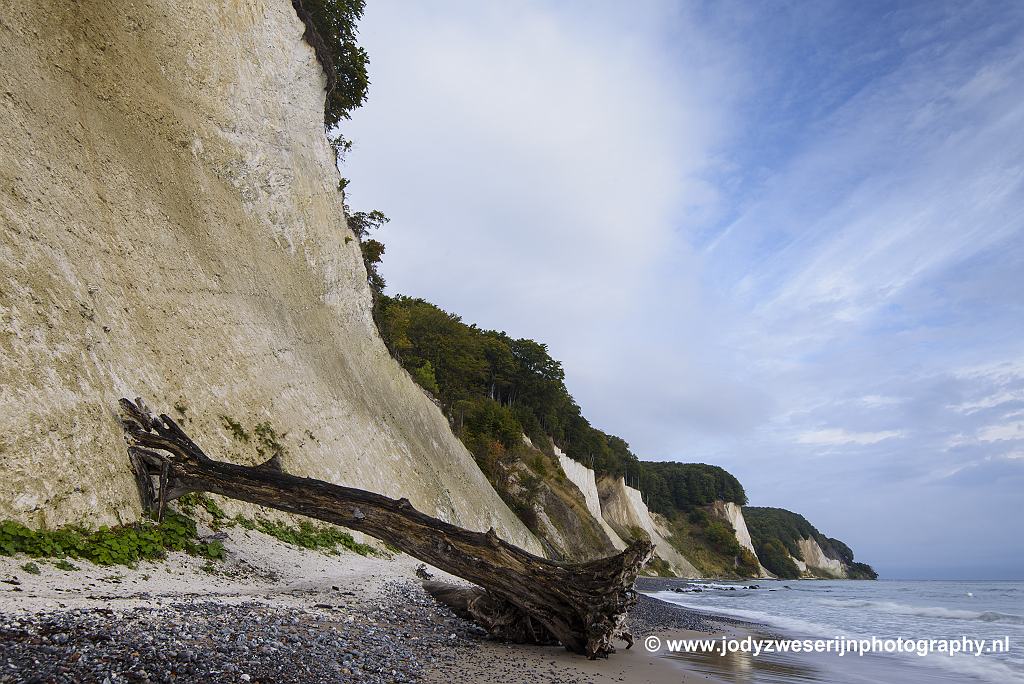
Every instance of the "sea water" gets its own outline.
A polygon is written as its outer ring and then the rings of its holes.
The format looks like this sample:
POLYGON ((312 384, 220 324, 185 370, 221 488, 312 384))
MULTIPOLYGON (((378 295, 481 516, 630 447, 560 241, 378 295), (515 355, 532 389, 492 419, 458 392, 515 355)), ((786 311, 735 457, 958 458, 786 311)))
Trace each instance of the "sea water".
MULTIPOLYGON (((897 664, 906 677, 926 681, 1024 682, 1024 581, 794 581, 750 580, 743 582, 680 582, 681 593, 665 591, 651 593, 658 598, 688 607, 768 625, 785 637, 912 639, 985 639, 987 645, 998 639, 1009 639, 1009 651, 950 656, 939 652, 922 657, 915 654, 872 656, 873 662, 897 664)), ((857 654, 840 657, 827 653, 817 653, 804 657, 832 674, 823 680, 842 680, 838 675, 851 664, 850 673, 860 666, 845 659, 858 659, 857 654)), ((770 676, 757 679, 773 681, 770 676)), ((851 674, 850 680, 860 681, 851 674)))

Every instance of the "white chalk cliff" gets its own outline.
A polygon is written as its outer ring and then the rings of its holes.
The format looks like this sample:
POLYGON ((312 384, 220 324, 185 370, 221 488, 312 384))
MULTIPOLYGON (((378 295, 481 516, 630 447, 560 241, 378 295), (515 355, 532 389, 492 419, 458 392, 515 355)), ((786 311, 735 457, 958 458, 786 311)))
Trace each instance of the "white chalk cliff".
POLYGON ((629 536, 629 531, 636 528, 642 529, 650 538, 654 544, 656 554, 667 563, 675 574, 681 577, 695 578, 702 576, 694 565, 681 554, 667 539, 670 533, 666 526, 657 520, 658 516, 650 511, 644 502, 640 491, 626 485, 623 477, 616 478, 603 478, 598 484, 602 517, 619 532, 621 536, 629 536))
MULTIPOLYGON (((734 530, 737 542, 757 558, 750 534, 742 512, 742 507, 732 502, 716 501, 711 505, 712 512, 730 524, 734 530)), ((769 577, 770 573, 758 561, 759 577, 769 577)))
POLYGON ((582 492, 588 510, 601 526, 616 549, 625 549, 627 545, 604 518, 602 511, 596 480, 595 472, 589 468, 565 455, 556 445, 554 450, 561 466, 567 477, 582 492))
POLYGON ((797 543, 804 560, 793 559, 801 573, 812 576, 843 578, 847 576, 846 568, 840 560, 827 557, 815 538, 802 538, 797 543))
POLYGON ((287 471, 408 499, 419 509, 477 531, 493 527, 507 540, 539 554, 540 543, 498 497, 436 407, 389 355, 371 320, 371 299, 357 241, 344 223, 335 159, 323 132, 324 75, 289 1, 152 0, 124 3, 9 0, 0 23, 0 361, 0 516, 38 525, 118 523, 137 519, 139 507, 114 409, 118 397, 142 395, 156 408, 176 415, 211 454, 244 463, 257 462, 254 448, 225 429, 225 417, 249 430, 265 420, 284 438, 287 471))

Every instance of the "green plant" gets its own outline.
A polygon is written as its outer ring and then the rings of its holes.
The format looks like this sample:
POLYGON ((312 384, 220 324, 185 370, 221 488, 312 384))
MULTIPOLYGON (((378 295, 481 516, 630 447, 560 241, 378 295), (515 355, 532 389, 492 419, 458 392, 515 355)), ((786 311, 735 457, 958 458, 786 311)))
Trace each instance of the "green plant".
POLYGON ((763 566, 781 579, 795 579, 800 577, 800 571, 782 543, 775 539, 773 539, 756 547, 757 554, 763 566))
POLYGON ((36 563, 32 562, 28 562, 20 566, 22 570, 31 574, 37 575, 41 574, 41 569, 36 563))
POLYGON ((199 502, 199 498, 198 494, 194 492, 190 492, 179 497, 176 501, 178 507, 182 512, 190 515, 199 502))
POLYGON ((220 540, 212 540, 197 547, 197 554, 203 557, 213 560, 223 560, 225 557, 225 548, 220 540))
POLYGON ((333 554, 337 554, 340 547, 365 556, 375 554, 372 546, 356 542, 349 533, 330 526, 317 526, 303 520, 298 526, 292 526, 281 522, 258 518, 253 523, 253 528, 287 543, 304 548, 323 551, 333 554))
POLYGON ((73 558, 87 560, 99 565, 132 565, 140 560, 163 558, 167 551, 179 551, 210 558, 223 558, 224 548, 217 540, 207 543, 199 541, 195 521, 183 514, 171 510, 166 512, 163 522, 157 525, 147 521, 113 528, 102 526, 95 530, 88 530, 82 527, 67 527, 54 530, 33 530, 11 520, 0 522, 0 555, 23 553, 32 557, 73 558))
POLYGON ((742 548, 737 556, 737 572, 742 576, 758 576, 760 570, 757 557, 748 548, 742 548))
POLYGON ((232 520, 232 523, 237 524, 247 530, 256 530, 256 522, 250 518, 245 517, 240 515, 236 515, 232 520))
POLYGON ((235 440, 243 442, 250 442, 250 435, 242 426, 239 422, 230 417, 222 414, 220 417, 223 425, 231 434, 235 440))
POLYGON ((411 371, 414 380, 425 390, 435 395, 440 391, 437 382, 435 372, 433 366, 428 359, 420 366, 411 371))
POLYGON ((304 38, 313 48, 327 76, 327 94, 325 106, 325 125, 330 128, 335 126, 364 102, 369 85, 367 70, 369 59, 364 49, 357 44, 357 24, 364 11, 364 0, 293 0, 293 7, 306 27, 304 38))
POLYGON ((704 529, 704 536, 716 550, 725 555, 730 556, 735 556, 739 554, 741 549, 736 539, 735 532, 727 523, 717 520, 709 520, 704 529))
POLYGON ((279 435, 268 420, 255 425, 254 433, 259 443, 257 447, 257 452, 263 456, 272 455, 279 453, 285 453, 286 449, 280 440, 284 438, 287 433, 279 435))
POLYGON ((646 569, 651 571, 656 575, 660 577, 675 577, 676 575, 672 570, 670 564, 655 554, 647 564, 646 569))
POLYGON ((53 562, 53 566, 61 570, 68 571, 73 571, 81 569, 66 559, 61 558, 53 562))
POLYGON ((544 477, 548 475, 550 468, 548 458, 541 452, 535 450, 525 458, 526 465, 538 475, 544 477))
POLYGON ((378 268, 385 251, 385 244, 369 237, 370 232, 381 229, 390 219, 378 210, 367 212, 350 212, 349 207, 345 204, 344 211, 347 224, 358 240, 367 275, 367 279, 374 301, 374 310, 376 315, 377 304, 385 287, 386 283, 378 268))
POLYGON ((206 510, 211 519, 211 527, 216 529, 228 519, 227 513, 210 497, 204 494, 200 494, 196 496, 196 502, 206 510))

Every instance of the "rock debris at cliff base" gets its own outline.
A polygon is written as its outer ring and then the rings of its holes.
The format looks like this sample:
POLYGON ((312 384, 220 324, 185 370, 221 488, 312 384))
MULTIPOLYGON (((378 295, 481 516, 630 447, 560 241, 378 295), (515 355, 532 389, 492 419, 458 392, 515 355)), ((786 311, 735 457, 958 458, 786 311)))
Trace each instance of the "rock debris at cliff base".
MULTIPOLYGON (((0 683, 129 682, 389 682, 451 681, 491 673, 495 681, 582 682, 578 676, 554 666, 546 670, 524 671, 514 654, 482 662, 475 654, 487 635, 435 603, 416 584, 388 581, 372 603, 349 597, 349 592, 336 591, 333 599, 316 597, 323 602, 300 608, 250 601, 234 604, 208 599, 181 600, 153 607, 116 610, 104 607, 64 609, 22 615, 0 614, 0 683)), ((682 629, 710 632, 715 626, 699 614, 642 595, 629 618, 636 634, 682 629)))
POLYGON ((231 605, 210 601, 181 602, 161 607, 116 611, 105 608, 62 610, 33 615, 0 617, 0 649, 3 665, 0 682, 273 682, 418 682, 426 670, 457 661, 461 650, 473 645, 476 628, 450 614, 420 592, 396 585, 374 605, 350 608, 342 604, 323 604, 311 609, 289 608, 252 602, 231 605))

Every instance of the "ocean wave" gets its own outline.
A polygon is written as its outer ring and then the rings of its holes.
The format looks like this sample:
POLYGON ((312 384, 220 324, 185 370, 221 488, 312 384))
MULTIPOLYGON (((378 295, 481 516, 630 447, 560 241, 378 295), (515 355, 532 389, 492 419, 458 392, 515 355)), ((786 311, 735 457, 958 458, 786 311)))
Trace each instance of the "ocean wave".
MULTIPOLYGON (((867 638, 873 632, 867 624, 858 629, 848 624, 843 627, 791 616, 747 608, 743 609, 704 601, 693 595, 670 592, 657 592, 652 594, 656 598, 688 608, 707 611, 716 614, 727 615, 774 627, 795 636, 867 638)), ((885 658, 898 658, 914 667, 931 668, 954 672, 961 676, 963 681, 982 681, 997 684, 1024 684, 1024 665, 1019 658, 1011 654, 1008 660, 994 657, 955 657, 943 656, 923 658, 914 654, 876 654, 885 658)), ((959 611, 943 608, 924 608, 889 602, 859 600, 819 599, 820 603, 836 607, 875 610, 912 616, 930 615, 938 613, 940 617, 950 617, 990 622, 1004 621, 1008 618, 1015 624, 1020 620, 1019 616, 989 611, 985 612, 959 611)), ((834 619, 843 615, 837 611, 828 617, 834 619)), ((949 681, 944 675, 939 681, 949 681)))
POLYGON ((1002 662, 990 657, 952 657, 946 656, 935 659, 930 659, 927 664, 953 671, 970 679, 966 681, 977 680, 999 684, 1024 684, 1024 668, 1018 663, 1002 662))
POLYGON ((753 623, 772 626, 802 634, 824 637, 835 637, 839 632, 836 627, 796 617, 750 609, 742 609, 690 599, 689 595, 665 591, 649 594, 655 598, 684 607, 700 611, 706 611, 712 614, 724 615, 747 620, 753 623))
POLYGON ((1000 623, 1018 625, 1024 625, 1024 617, 1019 615, 990 611, 981 612, 933 606, 916 606, 891 602, 859 600, 820 599, 819 603, 830 606, 846 608, 865 608, 881 612, 900 615, 962 620, 975 620, 992 623, 1000 623))

